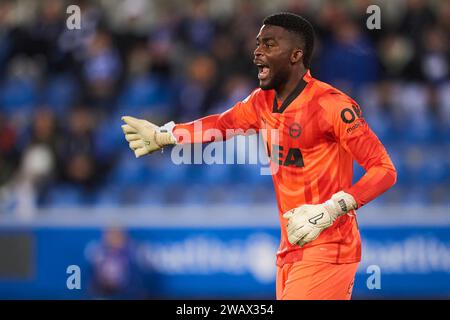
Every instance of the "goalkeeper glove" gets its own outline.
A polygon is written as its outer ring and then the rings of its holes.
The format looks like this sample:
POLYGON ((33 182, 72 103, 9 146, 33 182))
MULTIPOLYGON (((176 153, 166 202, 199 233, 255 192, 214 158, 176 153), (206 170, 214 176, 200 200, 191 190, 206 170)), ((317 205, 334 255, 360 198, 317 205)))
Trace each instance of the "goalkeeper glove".
POLYGON ((353 196, 342 191, 332 195, 331 199, 322 204, 314 205, 303 205, 287 212, 282 216, 287 219, 288 219, 287 230, 288 239, 291 244, 297 244, 301 247, 306 244, 316 239, 324 229, 330 227, 337 218, 353 209, 357 209, 357 204, 353 196))
POLYGON ((172 132, 174 126, 175 126, 174 122, 170 122, 163 126, 159 127, 145 120, 136 118, 129 116, 124 116, 121 118, 126 124, 121 126, 125 136, 125 138, 129 143, 130 148, 134 151, 136 158, 153 152, 161 149, 165 146, 177 144, 177 141, 172 132))

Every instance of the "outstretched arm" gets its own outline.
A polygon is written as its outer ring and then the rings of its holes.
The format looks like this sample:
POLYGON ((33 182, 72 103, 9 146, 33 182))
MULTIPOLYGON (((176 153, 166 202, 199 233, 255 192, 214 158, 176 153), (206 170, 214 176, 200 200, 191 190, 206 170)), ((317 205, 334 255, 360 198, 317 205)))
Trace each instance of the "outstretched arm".
POLYGON ((244 100, 236 104, 231 108, 220 114, 212 115, 190 122, 175 125, 173 132, 176 138, 178 143, 201 143, 225 140, 237 134, 252 134, 257 132, 259 128, 259 122, 257 112, 254 106, 254 101, 256 92, 254 92, 244 100))
POLYGON ((127 116, 121 118, 126 124, 121 127, 123 131, 131 149, 135 152, 136 158, 153 152, 159 150, 165 146, 183 143, 199 143, 225 140, 237 134, 249 134, 258 133, 259 125, 258 115, 254 103, 258 90, 256 90, 244 100, 236 104, 231 108, 223 113, 209 116, 187 123, 178 124, 176 125, 172 122, 160 127, 148 121, 127 116))

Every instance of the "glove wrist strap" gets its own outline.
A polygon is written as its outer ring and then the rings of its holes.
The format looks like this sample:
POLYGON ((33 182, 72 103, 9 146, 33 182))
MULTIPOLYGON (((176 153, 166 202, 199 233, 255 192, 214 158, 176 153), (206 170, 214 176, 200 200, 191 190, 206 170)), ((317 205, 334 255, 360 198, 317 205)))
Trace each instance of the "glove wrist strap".
POLYGON ((332 196, 330 200, 329 200, 324 203, 325 207, 329 210, 334 218, 336 218, 348 212, 357 208, 357 204, 353 196, 347 193, 340 191, 332 196))
POLYGON ((177 140, 173 133, 173 130, 175 126, 175 124, 172 120, 159 128, 158 133, 156 136, 157 142, 160 147, 162 147, 168 145, 172 145, 177 143, 177 140))

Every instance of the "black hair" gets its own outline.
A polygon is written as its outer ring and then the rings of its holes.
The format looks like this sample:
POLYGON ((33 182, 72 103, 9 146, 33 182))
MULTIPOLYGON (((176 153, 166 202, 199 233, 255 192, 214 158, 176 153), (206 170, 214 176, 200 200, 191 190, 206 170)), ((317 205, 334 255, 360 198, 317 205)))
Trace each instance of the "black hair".
POLYGON ((268 16, 263 21, 263 25, 269 25, 278 26, 283 28, 298 35, 304 47, 304 51, 303 62, 305 68, 309 68, 313 50, 314 44, 314 30, 310 22, 304 18, 298 15, 291 13, 286 12, 282 12, 268 16))

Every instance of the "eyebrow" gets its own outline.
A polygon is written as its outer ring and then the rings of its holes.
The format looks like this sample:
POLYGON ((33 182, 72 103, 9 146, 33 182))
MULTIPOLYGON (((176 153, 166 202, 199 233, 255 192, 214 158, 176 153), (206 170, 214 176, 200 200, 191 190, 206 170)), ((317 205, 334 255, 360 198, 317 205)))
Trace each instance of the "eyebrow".
POLYGON ((257 42, 258 41, 261 41, 266 42, 272 40, 276 41, 275 37, 263 37, 265 38, 256 37, 257 42))

